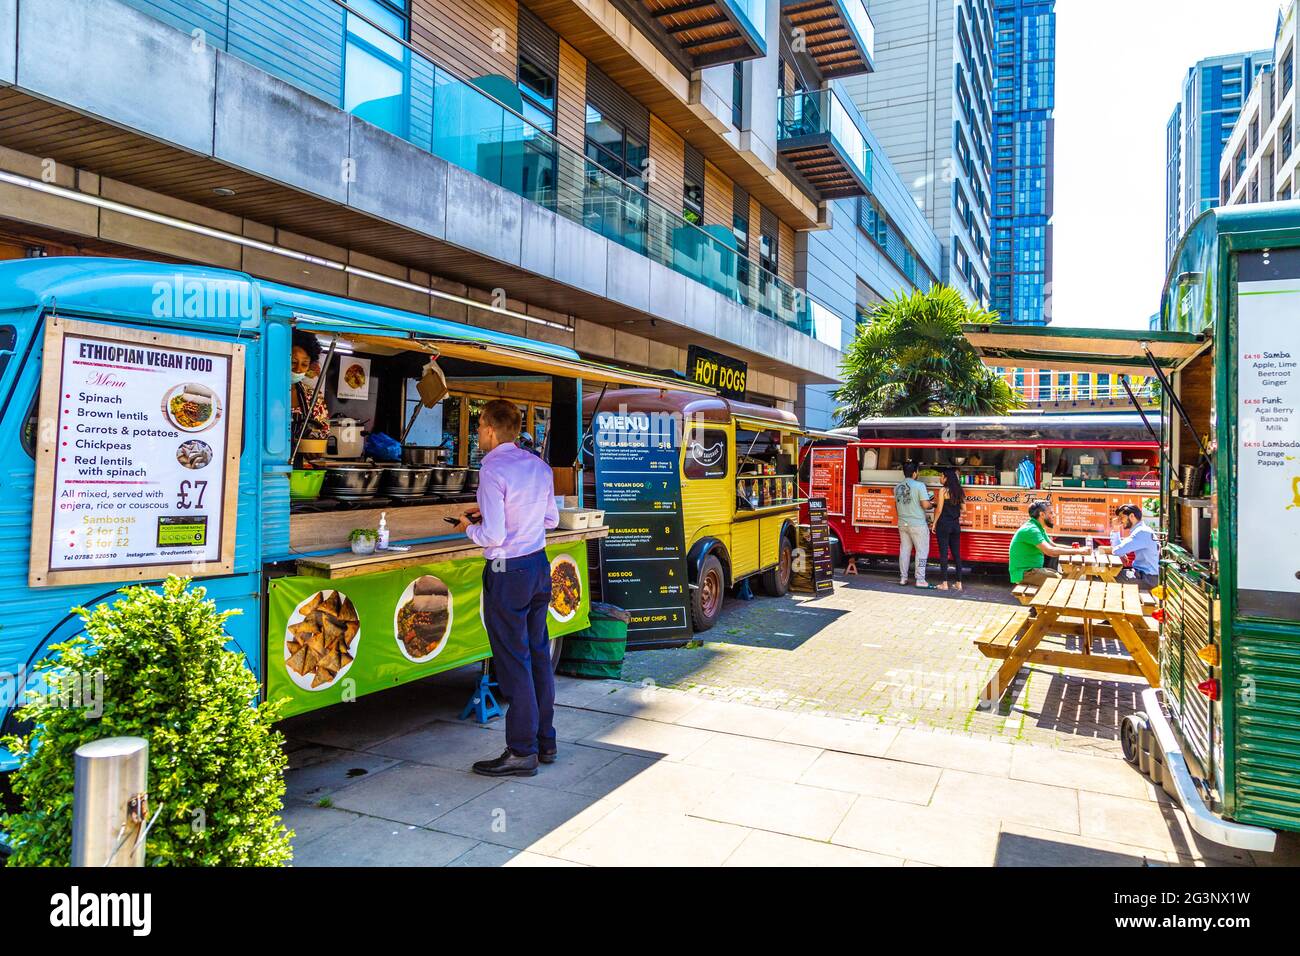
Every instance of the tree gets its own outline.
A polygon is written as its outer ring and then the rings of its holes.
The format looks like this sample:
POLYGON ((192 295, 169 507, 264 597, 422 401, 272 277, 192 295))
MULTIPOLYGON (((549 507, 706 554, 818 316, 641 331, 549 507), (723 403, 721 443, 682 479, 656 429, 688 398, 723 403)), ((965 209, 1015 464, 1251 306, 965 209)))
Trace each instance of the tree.
POLYGON ((845 383, 834 393, 841 424, 852 425, 867 417, 902 416, 1004 414, 1022 404, 1008 384, 984 365, 961 331, 964 324, 990 324, 999 320, 997 314, 968 304, 954 288, 937 285, 926 292, 900 293, 872 309, 848 350, 842 368, 845 383))
POLYGON ((86 633, 52 648, 54 656, 36 666, 43 683, 17 715, 34 725, 29 735, 2 740, 22 761, 12 780, 22 809, 0 820, 14 849, 9 865, 66 865, 70 862, 75 749, 101 737, 140 736, 149 741, 148 793, 150 812, 161 811, 145 842, 146 865, 221 866, 282 865, 290 858, 289 835, 280 822, 286 760, 282 735, 272 727, 278 707, 256 702, 259 683, 241 655, 228 649, 224 623, 234 611, 220 612, 201 587, 190 588, 188 579, 171 577, 158 589, 141 586, 124 587, 120 600, 80 610, 86 633))

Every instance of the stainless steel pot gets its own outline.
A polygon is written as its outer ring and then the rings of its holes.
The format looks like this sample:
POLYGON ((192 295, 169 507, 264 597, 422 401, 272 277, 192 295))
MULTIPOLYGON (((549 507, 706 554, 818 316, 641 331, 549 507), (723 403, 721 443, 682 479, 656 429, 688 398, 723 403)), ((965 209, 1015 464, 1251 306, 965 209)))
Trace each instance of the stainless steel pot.
POLYGON ((408 465, 417 466, 444 466, 449 464, 451 449, 444 447, 405 445, 403 449, 403 462, 408 465))
POLYGON ((398 466, 394 465, 383 467, 382 493, 394 497, 418 497, 426 494, 433 474, 433 467, 398 466))
POLYGON ((479 483, 479 469, 475 468, 471 468, 467 470, 467 475, 464 487, 465 492, 477 491, 479 483))
POLYGON ((433 467, 429 491, 435 493, 450 494, 459 493, 464 490, 468 474, 468 469, 459 467, 433 467))
POLYGON ((346 500, 368 499, 376 494, 384 473, 384 469, 365 465, 353 465, 343 466, 331 465, 326 468, 326 477, 322 496, 346 500))

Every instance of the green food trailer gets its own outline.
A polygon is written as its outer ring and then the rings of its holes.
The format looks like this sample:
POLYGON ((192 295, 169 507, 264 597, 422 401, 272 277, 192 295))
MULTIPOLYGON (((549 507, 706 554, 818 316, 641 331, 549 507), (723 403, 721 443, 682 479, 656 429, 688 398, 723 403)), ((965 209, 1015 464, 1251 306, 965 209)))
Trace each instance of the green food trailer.
POLYGON ((1143 711, 1126 717, 1121 732, 1126 757, 1179 800, 1197 834, 1226 845, 1266 852, 1273 850, 1276 830, 1300 831, 1300 201, 1207 211, 1189 229, 1170 264, 1157 327, 1145 332, 1015 327, 969 327, 966 335, 988 364, 1159 375, 1163 402, 1161 519, 1167 534, 1162 550, 1160 600, 1160 685, 1143 692, 1143 711))

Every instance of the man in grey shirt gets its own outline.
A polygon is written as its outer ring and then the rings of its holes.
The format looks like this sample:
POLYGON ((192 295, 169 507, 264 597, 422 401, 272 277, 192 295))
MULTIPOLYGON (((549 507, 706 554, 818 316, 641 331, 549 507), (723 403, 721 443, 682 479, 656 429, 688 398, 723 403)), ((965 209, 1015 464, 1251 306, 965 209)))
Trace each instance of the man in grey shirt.
POLYGON ((903 464, 904 480, 895 486, 894 490, 900 539, 899 560, 901 585, 908 584, 908 571, 913 551, 915 552, 915 578, 917 587, 928 589, 932 587, 926 581, 926 568, 930 537, 930 527, 927 514, 934 506, 932 494, 924 483, 916 479, 918 467, 915 462, 909 461, 903 464))

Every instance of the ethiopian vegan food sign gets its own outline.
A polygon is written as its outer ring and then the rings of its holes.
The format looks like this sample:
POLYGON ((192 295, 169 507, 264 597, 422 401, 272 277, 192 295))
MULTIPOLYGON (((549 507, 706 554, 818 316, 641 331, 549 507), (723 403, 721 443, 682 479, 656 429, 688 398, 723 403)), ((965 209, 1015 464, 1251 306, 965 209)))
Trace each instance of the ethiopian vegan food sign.
MULTIPOLYGON (((481 614, 483 559, 471 557, 337 579, 300 575, 273 578, 268 582, 267 694, 269 700, 285 700, 282 716, 303 713, 481 660, 491 653, 481 614)), ((547 627, 552 638, 575 632, 588 626, 590 599, 585 584, 588 572, 586 542, 580 541, 548 546, 553 588, 547 627)))
POLYGON ((52 314, 47 321, 41 387, 29 585, 36 586, 156 578, 177 570, 194 577, 230 573, 233 569, 239 454, 243 418, 244 346, 233 342, 63 319, 52 314))

